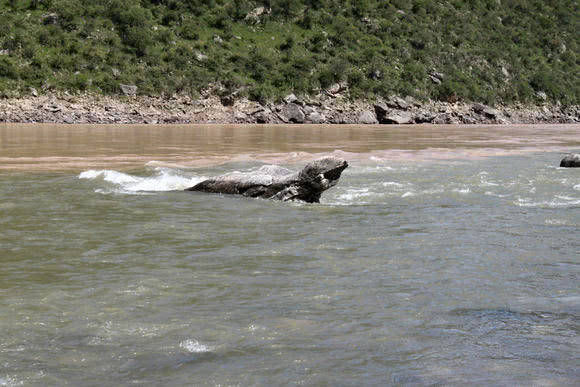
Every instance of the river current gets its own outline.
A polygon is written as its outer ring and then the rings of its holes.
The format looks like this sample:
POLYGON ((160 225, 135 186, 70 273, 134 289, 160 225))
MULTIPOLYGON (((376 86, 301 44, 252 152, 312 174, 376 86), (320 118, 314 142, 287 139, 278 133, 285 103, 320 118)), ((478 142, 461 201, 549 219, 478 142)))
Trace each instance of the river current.
POLYGON ((117 126, 0 125, 0 386, 100 385, 577 385, 580 380, 580 287, 580 170, 557 167, 565 152, 580 152, 580 125, 528 126, 117 126), (181 191, 207 177, 234 171, 251 171, 271 162, 298 171, 308 160, 331 154, 350 161, 337 185, 323 194, 320 204, 290 203, 181 191))

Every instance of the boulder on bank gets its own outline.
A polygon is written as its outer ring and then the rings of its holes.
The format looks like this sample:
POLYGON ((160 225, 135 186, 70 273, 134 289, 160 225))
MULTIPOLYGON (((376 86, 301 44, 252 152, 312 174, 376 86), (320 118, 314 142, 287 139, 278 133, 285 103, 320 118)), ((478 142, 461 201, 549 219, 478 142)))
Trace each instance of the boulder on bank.
POLYGON ((486 116, 488 118, 492 119, 496 119, 501 116, 501 112, 499 110, 491 108, 491 107, 478 103, 477 103, 473 105, 472 109, 475 113, 486 116))
POLYGON ((410 124, 414 122, 413 116, 411 113, 403 112, 387 115, 384 119, 382 123, 389 124, 396 124, 400 125, 405 124, 410 124))
POLYGON ((365 111, 361 112, 358 118, 358 123, 363 124, 377 124, 378 122, 376 116, 373 112, 369 111, 365 111))
POLYGON ((326 118, 325 115, 320 113, 316 111, 313 111, 306 116, 306 120, 310 123, 315 124, 322 124, 326 122, 326 118))
POLYGON ((388 104, 384 103, 377 103, 374 105, 376 117, 380 124, 410 124, 414 122, 414 117, 412 113, 404 111, 397 111, 393 112, 389 110, 388 104))
POLYGON ((295 123, 304 123, 305 117, 305 115, 300 106, 294 103, 288 103, 283 110, 283 113, 286 118, 288 122, 295 123))
POLYGON ((561 160, 560 167, 571 168, 579 168, 580 166, 580 154, 568 154, 561 160))

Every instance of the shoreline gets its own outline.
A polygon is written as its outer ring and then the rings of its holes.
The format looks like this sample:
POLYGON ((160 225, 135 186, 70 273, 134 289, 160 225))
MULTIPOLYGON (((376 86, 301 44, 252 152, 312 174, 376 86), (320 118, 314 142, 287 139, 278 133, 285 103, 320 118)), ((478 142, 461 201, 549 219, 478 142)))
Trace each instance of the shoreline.
POLYGON ((243 98, 235 100, 208 95, 195 99, 186 96, 162 97, 130 96, 73 95, 62 93, 0 100, 0 123, 104 124, 299 124, 396 124, 400 125, 411 124, 567 124, 580 123, 580 106, 575 105, 566 107, 548 104, 540 106, 520 105, 491 107, 477 103, 458 102, 454 103, 434 101, 419 102, 409 97, 405 98, 395 97, 377 101, 352 101, 339 93, 300 98, 291 93, 282 102, 261 104, 243 98))

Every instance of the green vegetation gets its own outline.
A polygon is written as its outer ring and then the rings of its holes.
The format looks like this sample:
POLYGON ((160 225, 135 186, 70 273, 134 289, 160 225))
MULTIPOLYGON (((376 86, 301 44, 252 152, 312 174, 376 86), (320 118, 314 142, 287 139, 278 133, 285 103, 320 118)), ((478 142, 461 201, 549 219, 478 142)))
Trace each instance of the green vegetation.
POLYGON ((196 94, 211 84, 221 86, 217 92, 227 94, 237 91, 255 100, 273 100, 290 92, 313 94, 338 82, 348 82, 351 98, 370 98, 394 94, 445 100, 464 100, 490 103, 537 102, 542 91, 552 103, 578 104, 580 97, 578 42, 579 10, 577 0, 261 0, 0 0, 0 96, 13 96, 31 93, 29 89, 46 90, 88 91, 107 94, 120 93, 119 84, 136 84, 141 95, 196 94), (440 84, 430 78, 433 71, 444 75, 440 84), (258 16, 247 16, 256 9, 265 6, 265 12, 258 16))

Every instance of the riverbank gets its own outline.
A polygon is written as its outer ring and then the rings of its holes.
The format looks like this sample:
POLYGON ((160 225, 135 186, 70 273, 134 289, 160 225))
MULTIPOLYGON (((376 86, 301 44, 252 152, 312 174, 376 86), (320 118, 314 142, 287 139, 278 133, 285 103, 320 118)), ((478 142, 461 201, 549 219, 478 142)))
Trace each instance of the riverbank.
POLYGON ((292 94, 279 103, 262 104, 245 99, 221 98, 214 95, 203 95, 197 100, 183 95, 169 98, 137 96, 112 96, 52 94, 0 100, 0 122, 11 123, 103 124, 296 124, 419 124, 423 123, 438 124, 527 124, 550 123, 580 123, 580 107, 551 105, 535 106, 516 105, 493 108, 482 104, 458 102, 454 103, 434 101, 420 102, 410 98, 393 97, 377 101, 352 101, 342 95, 339 88, 335 93, 329 92, 313 97, 300 98, 292 94))

